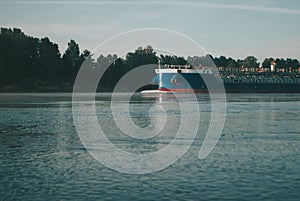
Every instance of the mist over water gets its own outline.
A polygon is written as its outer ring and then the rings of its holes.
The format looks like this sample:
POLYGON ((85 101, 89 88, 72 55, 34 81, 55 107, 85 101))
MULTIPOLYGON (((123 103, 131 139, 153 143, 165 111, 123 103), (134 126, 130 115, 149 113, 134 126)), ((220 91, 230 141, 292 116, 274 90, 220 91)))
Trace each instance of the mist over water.
MULTIPOLYGON (((197 136, 188 152, 178 161, 166 169, 151 174, 139 175, 124 174, 107 168, 90 156, 80 141, 73 122, 71 94, 0 94, 0 200, 138 200, 292 200, 300 200, 300 94, 227 94, 227 114, 225 126, 221 137, 217 145, 207 158, 203 160, 198 159, 199 151, 207 130, 210 118, 210 105, 209 96, 205 94, 198 95, 198 102, 201 113, 200 127, 197 136)), ((103 128, 108 139, 120 149, 135 153, 144 153, 156 151, 164 147, 173 139, 178 127, 180 116, 180 109, 172 96, 149 96, 135 95, 130 101, 130 114, 133 121, 137 126, 146 127, 150 124, 150 119, 147 115, 152 105, 168 105, 166 130, 154 137, 147 139, 134 139, 118 130, 113 122, 110 107, 110 94, 96 94, 96 112, 99 123, 103 128)), ((122 107, 126 107, 123 101, 123 95, 119 94, 116 104, 120 109, 118 115, 123 116, 122 107)), ((158 111, 152 110, 153 122, 159 124, 161 115, 158 111)), ((176 144, 178 148, 186 143, 185 138, 176 144)))

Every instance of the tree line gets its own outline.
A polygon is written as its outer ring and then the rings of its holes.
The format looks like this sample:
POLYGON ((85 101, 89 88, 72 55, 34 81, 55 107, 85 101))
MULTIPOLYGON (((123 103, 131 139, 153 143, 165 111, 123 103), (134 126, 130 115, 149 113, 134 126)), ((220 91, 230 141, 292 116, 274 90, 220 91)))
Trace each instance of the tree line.
MULTIPOLYGON (((157 55, 151 46, 137 48, 134 52, 128 52, 125 58, 121 58, 116 55, 100 55, 95 59, 89 50, 80 51, 79 44, 72 40, 68 41, 68 46, 64 53, 60 53, 58 45, 54 43, 47 37, 42 38, 38 38, 26 35, 18 28, 1 28, 0 33, 0 90, 5 91, 52 91, 71 91, 74 81, 79 70, 84 61, 87 62, 92 71, 98 71, 104 66, 108 65, 109 67, 102 78, 100 83, 101 87, 108 89, 112 89, 119 79, 126 73, 138 66, 149 64, 156 64, 160 60, 160 64, 180 65, 205 66, 207 67, 215 65, 224 70, 256 69, 260 66, 257 60, 254 56, 250 56, 242 60, 223 56, 215 57, 211 55, 187 57, 187 58, 170 55, 157 55)), ((268 69, 273 61, 279 68, 286 69, 286 71, 297 71, 299 66, 299 60, 290 58, 284 59, 266 58, 261 66, 268 69)))

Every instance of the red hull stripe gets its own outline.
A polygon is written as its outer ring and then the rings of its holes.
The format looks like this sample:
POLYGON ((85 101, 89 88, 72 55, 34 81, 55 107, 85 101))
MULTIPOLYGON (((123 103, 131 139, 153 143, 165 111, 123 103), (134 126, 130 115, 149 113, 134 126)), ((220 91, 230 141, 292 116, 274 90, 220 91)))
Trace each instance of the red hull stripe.
POLYGON ((181 89, 171 88, 173 89, 165 88, 160 88, 157 90, 162 91, 166 91, 175 92, 190 93, 208 93, 208 90, 204 89, 183 89, 179 88, 181 89))

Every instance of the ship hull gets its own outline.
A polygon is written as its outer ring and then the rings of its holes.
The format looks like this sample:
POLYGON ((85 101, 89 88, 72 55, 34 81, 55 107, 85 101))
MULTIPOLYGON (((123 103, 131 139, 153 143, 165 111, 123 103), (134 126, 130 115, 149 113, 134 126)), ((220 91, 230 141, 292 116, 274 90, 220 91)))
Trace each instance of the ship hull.
POLYGON ((164 71, 160 71, 157 73, 158 87, 158 91, 163 91, 189 93, 193 92, 198 93, 222 92, 231 93, 300 93, 300 81, 291 81, 288 83, 278 83, 279 81, 275 79, 271 80, 252 79, 236 80, 225 80, 220 77, 213 74, 184 73, 181 70, 179 74, 177 71, 172 72, 168 71, 165 74, 164 71))

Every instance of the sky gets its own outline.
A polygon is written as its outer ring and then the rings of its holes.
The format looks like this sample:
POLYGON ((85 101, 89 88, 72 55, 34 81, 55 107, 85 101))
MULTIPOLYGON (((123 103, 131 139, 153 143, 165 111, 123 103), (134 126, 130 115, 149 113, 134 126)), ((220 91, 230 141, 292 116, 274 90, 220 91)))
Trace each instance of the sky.
POLYGON ((203 52, 218 56, 223 55, 237 59, 241 59, 253 54, 260 61, 267 57, 284 58, 290 57, 300 59, 300 0, 225 0, 171 1, 167 0, 141 1, 98 1, 94 0, 82 1, 54 1, 48 0, 32 1, 0 0, 0 27, 17 27, 22 29, 26 34, 41 38, 46 37, 58 44, 61 52, 65 51, 68 42, 73 39, 79 44, 81 50, 88 49, 92 51, 105 41, 109 40, 110 46, 101 50, 103 54, 113 53, 122 54, 127 51, 132 51, 139 46, 151 45, 155 48, 159 48, 167 50, 172 46, 172 51, 178 52, 184 56, 193 56, 197 54, 194 47, 171 36, 172 34, 181 37, 182 41, 186 40, 193 41, 202 47, 203 52), (191 49, 182 53, 180 49, 191 49), (118 34, 123 37, 115 39, 118 34))

